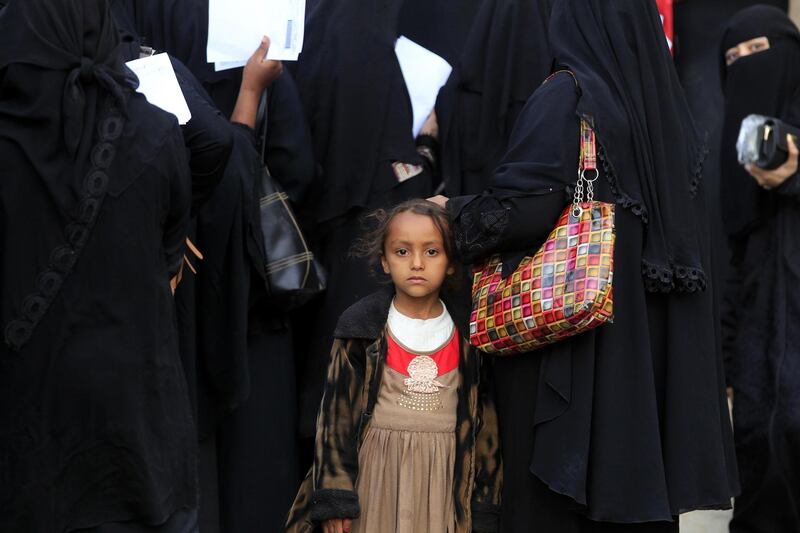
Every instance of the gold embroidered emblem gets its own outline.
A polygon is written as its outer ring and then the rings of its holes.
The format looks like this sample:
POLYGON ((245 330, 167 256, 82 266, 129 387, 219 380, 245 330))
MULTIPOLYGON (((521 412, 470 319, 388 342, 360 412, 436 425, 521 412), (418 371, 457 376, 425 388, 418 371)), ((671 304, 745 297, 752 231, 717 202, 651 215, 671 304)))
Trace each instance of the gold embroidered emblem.
POLYGON ((421 411, 431 411, 444 408, 440 397, 440 388, 446 388, 446 386, 436 380, 439 373, 438 366, 434 359, 425 355, 421 355, 414 358, 408 366, 407 370, 410 377, 404 380, 406 389, 398 400, 398 404, 409 409, 421 411))

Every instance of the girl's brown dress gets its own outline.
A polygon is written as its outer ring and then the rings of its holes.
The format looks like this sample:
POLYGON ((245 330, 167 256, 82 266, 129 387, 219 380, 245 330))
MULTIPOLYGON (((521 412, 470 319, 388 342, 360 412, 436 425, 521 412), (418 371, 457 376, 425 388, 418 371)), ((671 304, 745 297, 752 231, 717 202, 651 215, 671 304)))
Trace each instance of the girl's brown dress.
POLYGON ((459 341, 447 312, 437 319, 419 321, 400 316, 398 321, 392 321, 390 313, 387 362, 376 406, 359 454, 359 474, 357 489, 361 506, 361 516, 353 522, 352 533, 450 533, 456 530, 453 485, 457 391, 459 383, 459 341), (434 350, 426 352, 414 351, 403 345, 397 337, 417 346, 414 336, 440 337, 448 331, 450 337, 434 350), (415 322, 422 323, 417 331, 407 331, 415 322), (395 334, 392 323, 399 331, 395 334))

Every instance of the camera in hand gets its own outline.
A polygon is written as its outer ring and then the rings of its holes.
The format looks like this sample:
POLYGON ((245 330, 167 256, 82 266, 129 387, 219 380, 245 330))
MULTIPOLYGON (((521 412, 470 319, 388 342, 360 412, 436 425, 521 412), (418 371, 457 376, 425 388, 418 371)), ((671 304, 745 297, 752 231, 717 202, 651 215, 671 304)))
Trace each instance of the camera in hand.
POLYGON ((742 122, 737 142, 738 162, 743 165, 750 164, 769 170, 777 168, 786 162, 788 158, 788 150, 787 135, 792 135, 796 145, 800 136, 800 129, 786 123, 776 118, 753 114, 746 117, 742 122))

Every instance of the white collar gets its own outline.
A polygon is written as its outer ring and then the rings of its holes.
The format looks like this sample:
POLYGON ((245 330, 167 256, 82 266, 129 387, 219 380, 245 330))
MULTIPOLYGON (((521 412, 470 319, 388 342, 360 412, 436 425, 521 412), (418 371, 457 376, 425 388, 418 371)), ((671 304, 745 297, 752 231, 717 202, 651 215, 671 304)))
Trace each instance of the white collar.
POLYGON ((451 339, 454 329, 454 323, 444 303, 441 302, 443 311, 439 316, 428 319, 415 319, 402 314, 392 301, 389 311, 387 322, 393 336, 398 342, 410 350, 418 352, 432 352, 441 348, 451 339))

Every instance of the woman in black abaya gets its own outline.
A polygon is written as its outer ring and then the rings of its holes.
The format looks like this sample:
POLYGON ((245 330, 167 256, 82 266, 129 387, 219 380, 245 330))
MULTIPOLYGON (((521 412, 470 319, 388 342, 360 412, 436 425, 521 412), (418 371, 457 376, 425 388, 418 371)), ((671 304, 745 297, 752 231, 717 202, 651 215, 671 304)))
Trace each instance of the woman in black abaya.
POLYGON ((135 80, 127 77, 121 61, 117 32, 105 0, 28 0, 10 3, 0 16, 0 158, 3 162, 3 178, 0 184, 0 248, 4 251, 0 273, 3 342, 0 346, 0 530, 7 532, 89 531, 95 533, 186 532, 195 531, 197 499, 195 432, 178 352, 174 306, 169 281, 181 263, 191 200, 189 171, 177 122, 133 91, 135 80))
MULTIPOLYGON (((278 529, 299 485, 296 432, 295 353, 287 313, 269 299, 263 278, 264 257, 254 257, 247 241, 261 229, 250 208, 258 204, 252 196, 258 168, 252 128, 228 123, 218 112, 203 88, 210 90, 218 105, 231 112, 239 87, 216 83, 223 78, 242 80, 241 72, 227 71, 216 76, 205 60, 208 2, 192 0, 113 0, 112 7, 130 33, 140 33, 149 45, 179 56, 191 69, 171 57, 194 118, 185 128, 194 163, 196 151, 207 161, 220 136, 233 144, 233 154, 222 179, 207 202, 197 210, 192 238, 204 255, 203 261, 194 261, 198 275, 187 274, 176 291, 182 358, 194 401, 200 439, 201 501, 201 530, 211 533, 278 529), (204 82, 201 88, 195 76, 204 82)), ((308 131, 296 88, 287 72, 271 82, 268 92, 268 124, 264 160, 295 206, 302 205, 315 172, 308 131)))
POLYGON ((714 315, 714 281, 708 277, 709 247, 700 177, 705 150, 703 139, 694 126, 667 48, 655 4, 638 0, 562 0, 554 4, 548 31, 557 69, 575 73, 558 72, 534 93, 519 117, 507 153, 489 189, 481 195, 453 198, 447 204, 456 221, 454 227, 459 249, 467 261, 475 261, 491 253, 502 252, 505 272, 510 272, 524 255, 535 252, 569 203, 579 160, 579 116, 595 127, 602 163, 595 187, 597 199, 616 203, 616 246, 614 262, 614 322, 530 353, 493 360, 504 467, 502 532, 582 533, 587 532, 678 532, 678 514, 695 509, 727 508, 738 485, 714 315))
POLYGON ((720 58, 722 64, 725 99, 725 120, 722 150, 722 196, 723 220, 732 250, 732 273, 726 292, 723 320, 724 351, 728 362, 728 381, 734 392, 734 432, 742 482, 742 494, 736 499, 730 531, 752 533, 800 530, 800 386, 800 248, 797 235, 800 230, 800 180, 797 176, 797 155, 775 171, 747 170, 737 163, 735 144, 742 118, 753 113, 776 117, 800 127, 800 33, 785 13, 773 7, 757 6, 741 11, 730 20, 723 37, 720 58))

